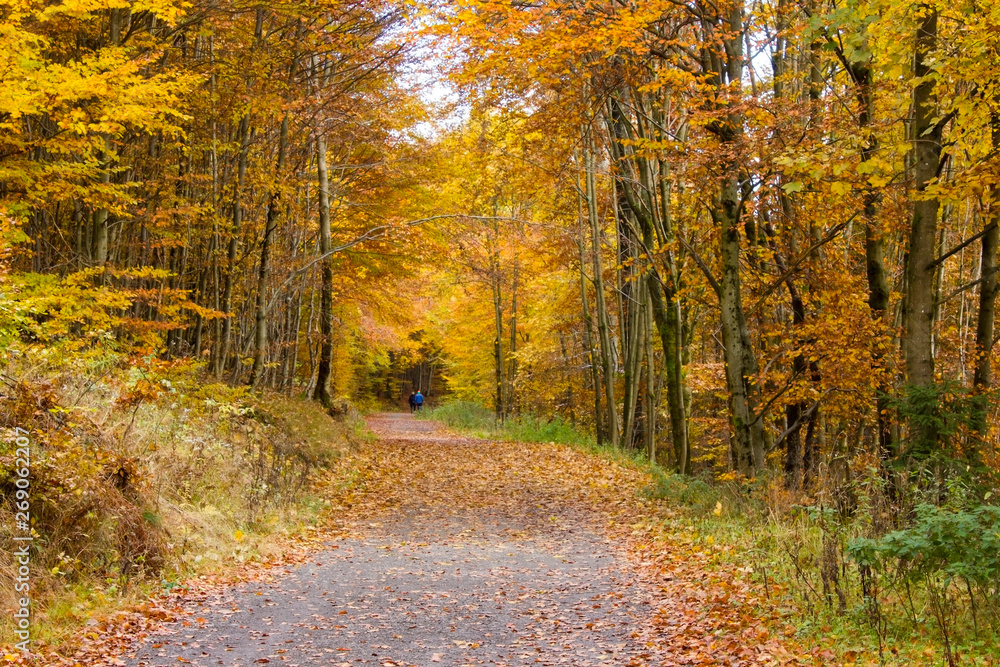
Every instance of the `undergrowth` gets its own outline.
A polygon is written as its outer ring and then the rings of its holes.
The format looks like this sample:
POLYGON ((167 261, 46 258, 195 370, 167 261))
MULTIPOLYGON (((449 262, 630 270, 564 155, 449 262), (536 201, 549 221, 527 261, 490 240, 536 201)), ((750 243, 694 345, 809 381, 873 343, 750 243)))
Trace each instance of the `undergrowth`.
POLYGON ((481 438, 529 442, 551 442, 587 446, 595 446, 595 441, 592 435, 586 434, 558 416, 543 418, 531 415, 516 415, 498 423, 493 412, 476 403, 464 401, 451 401, 432 408, 423 409, 415 415, 419 418, 435 420, 451 428, 459 429, 481 438))
POLYGON ((737 480, 716 478, 710 474, 682 477, 648 460, 641 451, 598 446, 592 436, 561 420, 522 416, 497 426, 492 412, 471 402, 451 402, 422 412, 419 416, 480 437, 518 441, 564 443, 643 468, 653 480, 645 495, 668 502, 671 514, 660 518, 662 529, 716 554, 718 562, 728 564, 755 582, 764 604, 779 609, 802 637, 827 645, 839 664, 913 665, 927 664, 995 666, 1000 660, 1000 508, 985 504, 993 494, 982 495, 954 480, 949 486, 948 503, 931 503, 915 491, 904 501, 913 511, 899 515, 900 498, 890 501, 887 485, 875 466, 846 485, 820 483, 810 494, 791 493, 776 479, 737 480))
POLYGON ((313 478, 333 468, 353 444, 367 437, 361 419, 334 420, 313 401, 276 394, 257 395, 245 388, 207 381, 203 370, 195 365, 129 357, 106 352, 89 358, 82 355, 56 366, 10 359, 3 369, 0 412, 0 549, 0 644, 13 643, 12 610, 15 604, 11 555, 14 550, 14 427, 28 428, 31 451, 30 509, 34 539, 31 559, 32 641, 57 648, 86 620, 132 604, 158 590, 171 588, 187 577, 240 562, 271 559, 279 553, 283 536, 300 532, 317 523, 327 501, 312 489, 313 478))
POLYGON ((996 544, 1000 534, 995 507, 933 507, 922 503, 912 519, 900 522, 899 530, 886 531, 878 494, 864 487, 878 484, 878 480, 857 479, 857 502, 847 507, 830 501, 821 490, 810 498, 795 498, 765 479, 746 484, 664 475, 650 493, 684 510, 678 518, 668 521, 671 530, 686 530, 697 539, 721 545, 718 556, 750 573, 770 603, 783 608, 802 636, 830 642, 844 663, 900 665, 909 664, 1000 665, 1000 637, 997 622, 997 586, 1000 581, 996 544))

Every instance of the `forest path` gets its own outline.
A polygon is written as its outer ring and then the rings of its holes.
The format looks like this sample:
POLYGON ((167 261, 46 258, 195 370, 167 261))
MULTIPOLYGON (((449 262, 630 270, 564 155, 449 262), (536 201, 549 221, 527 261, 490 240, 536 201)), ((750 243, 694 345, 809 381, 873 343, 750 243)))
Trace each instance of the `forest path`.
POLYGON ((379 665, 385 667, 452 665, 573 665, 776 664, 759 636, 724 618, 712 623, 712 608, 729 609, 728 592, 721 605, 696 558, 685 558, 700 575, 680 578, 674 575, 635 555, 634 528, 621 526, 635 517, 635 507, 650 509, 634 492, 649 480, 637 470, 566 446, 485 441, 456 435, 406 414, 377 414, 368 420, 378 439, 351 463, 360 479, 352 490, 336 492, 329 542, 304 561, 262 581, 189 596, 182 601, 182 618, 146 639, 130 666, 202 665, 379 665))
POLYGON ((147 641, 132 665, 178 665, 180 659, 203 665, 285 664, 290 665, 607 665, 644 664, 644 647, 631 635, 649 612, 649 598, 629 573, 623 555, 600 530, 600 512, 579 500, 560 470, 580 454, 564 447, 489 442, 460 437, 404 413, 371 416, 369 424, 378 437, 362 464, 364 489, 343 500, 338 540, 309 560, 267 583, 244 585, 189 603, 198 620, 186 626, 175 623, 147 641))

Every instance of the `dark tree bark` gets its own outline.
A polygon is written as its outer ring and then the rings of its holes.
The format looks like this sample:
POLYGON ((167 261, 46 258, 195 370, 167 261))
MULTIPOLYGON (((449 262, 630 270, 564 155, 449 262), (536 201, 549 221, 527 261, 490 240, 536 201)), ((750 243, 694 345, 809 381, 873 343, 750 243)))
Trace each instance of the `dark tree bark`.
MULTIPOLYGON (((998 292, 997 267, 997 255, 1000 250, 1000 190, 995 186, 991 189, 989 216, 986 232, 981 239, 981 253, 980 288, 975 346, 976 364, 973 383, 974 391, 973 417, 970 426, 980 440, 985 440, 988 434, 988 415, 990 404, 987 392, 992 388, 992 368, 991 359, 994 342, 996 297, 998 292)), ((994 111, 991 117, 991 138, 994 151, 1000 151, 1000 113, 994 111)), ((970 446, 970 455, 977 451, 970 446)))
POLYGON ((316 381, 313 393, 313 398, 328 407, 332 405, 331 382, 332 372, 333 338, 333 278, 332 257, 325 256, 332 250, 328 170, 326 158, 327 144, 325 136, 321 132, 316 141, 317 153, 318 199, 320 255, 324 257, 321 267, 322 277, 319 318, 321 339, 316 381))
POLYGON ((258 387, 262 379, 268 351, 268 284, 270 276, 271 251, 278 219, 278 211, 281 197, 280 182, 286 157, 289 127, 289 116, 286 112, 280 125, 277 160, 275 175, 275 183, 269 193, 264 234, 261 245, 261 251, 258 275, 255 314, 254 356, 250 379, 251 386, 258 387))
POLYGON ((227 246, 227 263, 224 275, 222 299, 219 308, 225 314, 222 327, 221 340, 215 362, 215 375, 220 379, 228 361, 232 342, 232 326, 233 316, 231 312, 233 289, 238 256, 239 240, 243 220, 242 192, 246 177, 249 147, 250 127, 249 113, 245 113, 240 121, 238 130, 240 145, 237 168, 236 180, 234 184, 232 219, 232 225, 227 246))

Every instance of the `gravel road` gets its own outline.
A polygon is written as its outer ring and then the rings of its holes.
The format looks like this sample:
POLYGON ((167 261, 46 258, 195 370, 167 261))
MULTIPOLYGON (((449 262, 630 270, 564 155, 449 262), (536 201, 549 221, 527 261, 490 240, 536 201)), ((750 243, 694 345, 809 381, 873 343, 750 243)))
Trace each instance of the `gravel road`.
POLYGON ((369 425, 378 436, 372 472, 374 479, 355 504, 342 510, 348 528, 305 563, 289 568, 264 583, 246 584, 191 599, 184 603, 191 614, 146 640, 129 664, 134 666, 215 665, 380 665, 384 667, 452 665, 645 665, 654 663, 638 634, 649 614, 649 596, 615 545, 601 535, 599 509, 578 500, 567 501, 557 484, 545 485, 545 460, 510 466, 513 443, 496 443, 456 436, 406 414, 382 414, 370 418, 369 425))

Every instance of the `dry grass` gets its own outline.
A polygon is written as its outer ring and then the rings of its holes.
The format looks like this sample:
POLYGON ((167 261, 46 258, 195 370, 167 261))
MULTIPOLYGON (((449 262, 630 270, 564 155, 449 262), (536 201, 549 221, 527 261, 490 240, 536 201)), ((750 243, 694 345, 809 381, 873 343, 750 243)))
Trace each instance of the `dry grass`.
POLYGON ((6 367, 7 385, 0 394, 0 426, 6 431, 0 454, 0 644, 12 640, 11 613, 15 603, 13 580, 13 427, 29 427, 32 448, 31 509, 35 537, 31 579, 35 639, 56 645, 90 617, 126 606, 191 574, 270 556, 279 535, 300 531, 315 523, 324 502, 309 493, 313 473, 333 466, 361 435, 359 424, 334 420, 311 401, 274 395, 256 396, 244 389, 205 383, 198 368, 153 363, 135 368, 127 361, 104 358, 98 366, 50 368, 6 367))

